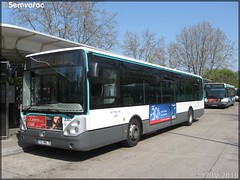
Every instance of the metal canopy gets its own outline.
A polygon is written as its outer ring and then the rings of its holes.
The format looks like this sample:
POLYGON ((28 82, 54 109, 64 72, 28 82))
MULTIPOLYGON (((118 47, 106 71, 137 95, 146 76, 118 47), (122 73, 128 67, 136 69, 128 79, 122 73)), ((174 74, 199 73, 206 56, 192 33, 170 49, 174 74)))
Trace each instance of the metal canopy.
POLYGON ((24 28, 12 25, 6 24, 1 24, 1 39, 2 43, 1 48, 1 59, 8 61, 12 63, 23 63, 24 61, 24 57, 29 54, 43 51, 64 48, 82 46, 88 47, 88 46, 78 43, 60 38, 42 33, 24 28))

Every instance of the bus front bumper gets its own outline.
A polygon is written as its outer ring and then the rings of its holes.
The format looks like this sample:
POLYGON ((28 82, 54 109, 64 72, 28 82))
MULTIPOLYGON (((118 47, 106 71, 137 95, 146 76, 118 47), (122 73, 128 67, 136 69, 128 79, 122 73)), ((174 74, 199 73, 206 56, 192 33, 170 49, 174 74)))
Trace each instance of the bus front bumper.
POLYGON ((55 131, 41 130, 41 131, 33 129, 29 129, 25 130, 20 130, 20 141, 24 142, 25 143, 37 145, 46 146, 58 148, 73 150, 80 151, 86 151, 90 150, 89 147, 88 132, 85 132, 77 136, 72 137, 68 137, 63 135, 62 131, 55 131))
POLYGON ((226 102, 205 102, 204 106, 205 104, 205 107, 227 107, 228 103, 226 102))

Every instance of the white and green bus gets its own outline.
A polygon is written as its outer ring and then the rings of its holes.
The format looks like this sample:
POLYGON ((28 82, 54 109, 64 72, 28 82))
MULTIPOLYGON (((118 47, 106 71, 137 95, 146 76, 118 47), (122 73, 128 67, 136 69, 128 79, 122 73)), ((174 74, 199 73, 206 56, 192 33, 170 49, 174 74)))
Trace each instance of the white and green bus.
POLYGON ((148 133, 167 127, 181 123, 191 125, 194 119, 203 115, 204 111, 204 99, 203 95, 204 89, 202 77, 188 73, 164 67, 122 56, 113 53, 85 47, 76 47, 49 51, 28 55, 26 59, 23 82, 23 109, 21 113, 20 136, 22 141, 28 143, 48 146, 73 150, 86 151, 113 143, 122 141, 127 146, 134 146, 139 142, 141 135, 148 133))
POLYGON ((205 100, 205 107, 221 107, 226 108, 232 105, 234 105, 235 101, 235 99, 236 91, 234 86, 226 83, 206 83, 205 86, 205 95, 206 93, 205 100))

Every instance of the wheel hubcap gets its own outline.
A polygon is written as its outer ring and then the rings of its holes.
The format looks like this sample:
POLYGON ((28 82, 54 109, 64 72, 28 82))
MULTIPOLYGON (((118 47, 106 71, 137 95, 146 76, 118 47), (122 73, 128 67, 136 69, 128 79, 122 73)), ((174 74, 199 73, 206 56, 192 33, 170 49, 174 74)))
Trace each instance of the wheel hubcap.
POLYGON ((137 126, 134 124, 133 123, 130 127, 129 131, 129 135, 131 139, 132 140, 136 140, 139 136, 139 130, 138 126, 137 126))

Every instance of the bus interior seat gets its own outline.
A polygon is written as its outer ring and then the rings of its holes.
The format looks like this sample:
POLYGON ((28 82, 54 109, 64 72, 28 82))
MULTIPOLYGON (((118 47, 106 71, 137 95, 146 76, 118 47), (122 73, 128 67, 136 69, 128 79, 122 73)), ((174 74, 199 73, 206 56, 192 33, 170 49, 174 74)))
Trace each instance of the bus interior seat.
POLYGON ((134 103, 133 99, 130 94, 126 94, 124 95, 123 96, 123 104, 124 106, 129 105, 133 105, 134 103))

